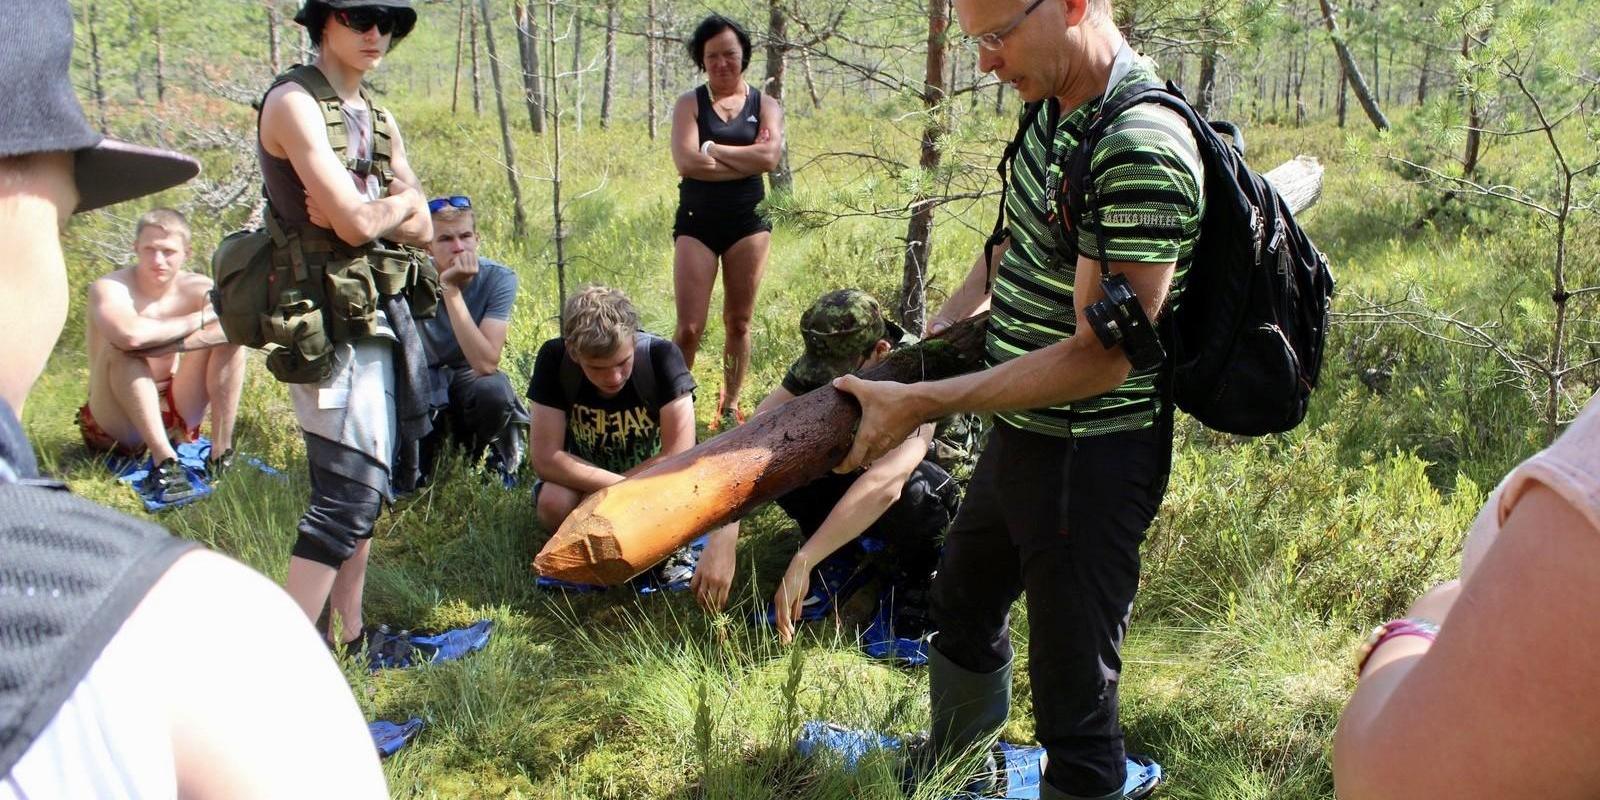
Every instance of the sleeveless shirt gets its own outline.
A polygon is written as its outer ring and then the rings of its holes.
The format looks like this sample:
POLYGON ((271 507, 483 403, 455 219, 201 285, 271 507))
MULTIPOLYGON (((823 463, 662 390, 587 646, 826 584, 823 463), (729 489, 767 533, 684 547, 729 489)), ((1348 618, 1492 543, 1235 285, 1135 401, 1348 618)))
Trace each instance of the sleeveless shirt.
MULTIPOLYGON (((700 143, 708 141, 730 146, 747 146, 755 143, 761 128, 761 92, 752 86, 746 86, 746 100, 739 112, 730 120, 724 122, 714 109, 708 87, 703 84, 696 89, 698 134, 700 143)), ((687 208, 699 209, 747 204, 753 206, 764 198, 764 186, 762 176, 758 174, 731 181, 706 181, 685 177, 680 182, 680 205, 687 208)))

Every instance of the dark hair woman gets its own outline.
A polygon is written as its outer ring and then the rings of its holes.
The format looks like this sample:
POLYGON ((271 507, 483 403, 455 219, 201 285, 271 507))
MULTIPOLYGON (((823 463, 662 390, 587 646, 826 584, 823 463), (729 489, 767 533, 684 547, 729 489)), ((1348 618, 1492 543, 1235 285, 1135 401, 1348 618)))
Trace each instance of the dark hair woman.
POLYGON ((737 399, 750 362, 750 324, 760 279, 767 262, 771 225, 756 210, 765 193, 761 175, 776 168, 782 151, 783 117, 779 103, 743 81, 753 51, 750 37, 739 25, 719 15, 710 15, 697 26, 687 46, 692 59, 706 74, 706 83, 678 97, 673 113, 672 156, 680 176, 680 199, 674 227, 674 278, 677 318, 674 338, 691 369, 705 328, 711 292, 720 263, 725 293, 723 315, 725 334, 722 387, 712 424, 714 428, 743 421, 737 399))

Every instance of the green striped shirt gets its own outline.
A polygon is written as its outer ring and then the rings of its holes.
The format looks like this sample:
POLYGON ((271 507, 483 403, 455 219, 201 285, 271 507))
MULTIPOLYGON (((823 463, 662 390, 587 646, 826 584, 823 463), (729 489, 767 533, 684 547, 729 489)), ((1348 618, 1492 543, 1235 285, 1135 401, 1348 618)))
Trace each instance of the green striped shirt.
MULTIPOLYGON (((1090 217, 1075 234, 1069 257, 1063 257, 1046 186, 1063 186, 1063 161, 1082 138, 1099 103, 1097 97, 1062 117, 1050 133, 1048 109, 1039 110, 1010 169, 1007 208, 1011 245, 999 264, 985 344, 990 367, 1072 337, 1075 329, 1074 285, 1077 257, 1100 258, 1100 238, 1090 217)), ((1177 263, 1168 308, 1177 302, 1198 235, 1204 208, 1203 169, 1191 131, 1181 117, 1166 109, 1146 104, 1129 109, 1111 125, 1090 160, 1090 176, 1101 202, 1109 260, 1152 264, 1177 263)), ((998 414, 1001 419, 1018 428, 1054 436, 1087 436, 1145 428, 1155 423, 1163 402, 1156 385, 1158 369, 1133 372, 1120 387, 1099 396, 1057 407, 998 414)), ((1151 63, 1140 58, 1119 85, 1157 80, 1151 63)))

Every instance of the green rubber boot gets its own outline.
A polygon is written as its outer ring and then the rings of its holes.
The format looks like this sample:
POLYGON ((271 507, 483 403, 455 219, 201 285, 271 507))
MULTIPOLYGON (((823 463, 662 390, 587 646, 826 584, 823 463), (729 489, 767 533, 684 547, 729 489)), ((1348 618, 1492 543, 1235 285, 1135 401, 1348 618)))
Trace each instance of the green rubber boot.
POLYGON ((978 673, 961 668, 942 654, 935 636, 928 650, 931 722, 930 733, 931 756, 935 765, 945 765, 984 751, 983 765, 966 790, 980 794, 1003 788, 1003 776, 991 751, 994 740, 1008 718, 1011 695, 1011 663, 988 673, 978 673))

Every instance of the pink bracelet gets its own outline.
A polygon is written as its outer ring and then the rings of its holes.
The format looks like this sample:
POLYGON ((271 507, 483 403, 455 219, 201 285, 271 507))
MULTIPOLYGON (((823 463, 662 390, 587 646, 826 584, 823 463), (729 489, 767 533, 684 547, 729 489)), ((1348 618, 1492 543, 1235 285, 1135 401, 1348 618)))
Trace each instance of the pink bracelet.
POLYGON ((1436 639, 1439 627, 1436 623, 1420 618, 1404 618, 1390 621, 1374 629, 1369 635, 1358 651, 1356 669, 1359 678, 1368 662, 1377 649, 1390 640, 1404 636, 1418 636, 1431 642, 1436 639))

